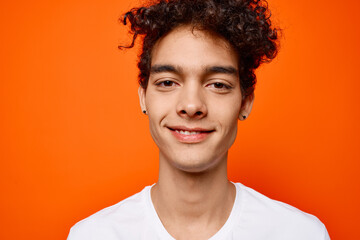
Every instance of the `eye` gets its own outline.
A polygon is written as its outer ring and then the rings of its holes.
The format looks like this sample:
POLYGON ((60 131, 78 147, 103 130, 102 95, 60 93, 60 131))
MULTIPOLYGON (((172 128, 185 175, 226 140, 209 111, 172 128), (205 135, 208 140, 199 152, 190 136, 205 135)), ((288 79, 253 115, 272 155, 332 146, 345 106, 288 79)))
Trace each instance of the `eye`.
POLYGON ((156 86, 160 88, 167 89, 171 89, 177 86, 177 83, 171 80, 162 80, 164 81, 159 81, 155 83, 156 86))
POLYGON ((217 88, 222 88, 227 87, 222 83, 216 82, 215 84, 214 82, 214 87, 217 88))
POLYGON ((162 85, 166 87, 169 87, 174 85, 175 83, 173 81, 167 80, 160 83, 162 84, 159 85, 162 85))
POLYGON ((228 85, 220 82, 214 82, 216 83, 212 83, 208 85, 216 89, 222 90, 231 89, 231 86, 228 85))

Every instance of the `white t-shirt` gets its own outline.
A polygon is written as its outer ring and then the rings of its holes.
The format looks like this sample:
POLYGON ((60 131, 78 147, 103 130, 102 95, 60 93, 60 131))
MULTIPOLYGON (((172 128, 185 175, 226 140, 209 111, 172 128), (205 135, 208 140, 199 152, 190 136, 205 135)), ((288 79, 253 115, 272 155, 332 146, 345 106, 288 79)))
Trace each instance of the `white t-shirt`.
MULTIPOLYGON (((325 227, 315 216, 305 213, 287 204, 273 200, 239 183, 233 183, 236 187, 236 196, 233 208, 228 219, 221 229, 213 236, 209 239, 214 240, 275 240, 330 240, 329 236, 325 227)), ((114 205, 104 209, 79 222, 71 228, 68 240, 138 240, 142 239, 151 240, 174 240, 174 238, 166 231, 159 218, 152 203, 150 193, 151 186, 147 186, 140 192, 114 205)))

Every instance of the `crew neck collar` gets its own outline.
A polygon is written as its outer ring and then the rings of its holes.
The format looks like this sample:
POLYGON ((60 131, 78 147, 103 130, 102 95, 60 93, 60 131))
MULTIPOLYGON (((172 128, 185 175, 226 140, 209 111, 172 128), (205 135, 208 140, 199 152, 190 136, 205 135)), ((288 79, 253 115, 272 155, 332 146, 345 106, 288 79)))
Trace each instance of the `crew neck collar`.
MULTIPOLYGON (((240 201, 241 193, 240 188, 237 183, 230 182, 235 185, 236 191, 236 193, 234 203, 232 209, 228 218, 224 225, 220 228, 218 232, 216 232, 213 236, 208 239, 210 240, 217 240, 224 239, 224 238, 231 230, 237 218, 237 214, 239 213, 238 209, 240 208, 240 201)), ((152 185, 147 187, 146 192, 146 202, 148 211, 150 215, 151 224, 162 239, 167 240, 175 240, 167 231, 163 225, 156 211, 152 201, 151 198, 151 189, 155 184, 152 185)))

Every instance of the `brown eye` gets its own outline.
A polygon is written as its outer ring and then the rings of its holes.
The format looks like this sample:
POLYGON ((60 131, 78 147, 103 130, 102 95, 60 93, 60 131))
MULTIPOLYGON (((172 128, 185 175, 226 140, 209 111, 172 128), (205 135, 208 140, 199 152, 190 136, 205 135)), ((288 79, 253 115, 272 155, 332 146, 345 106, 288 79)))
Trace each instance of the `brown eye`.
POLYGON ((217 81, 219 82, 211 82, 205 86, 209 87, 207 88, 213 89, 211 90, 217 93, 226 93, 230 92, 233 87, 229 84, 225 83, 221 81, 217 81))
POLYGON ((214 87, 217 88, 223 88, 226 86, 224 84, 217 82, 218 83, 214 83, 214 87))
POLYGON ((167 80, 165 81, 164 82, 163 80, 162 85, 166 87, 170 87, 173 86, 174 82, 167 80))
POLYGON ((224 83, 220 82, 216 82, 211 84, 210 84, 213 88, 221 90, 231 89, 231 86, 228 85, 224 83))
POLYGON ((154 84, 157 86, 163 88, 171 88, 176 86, 176 82, 169 80, 163 80, 165 81, 161 81, 154 84))

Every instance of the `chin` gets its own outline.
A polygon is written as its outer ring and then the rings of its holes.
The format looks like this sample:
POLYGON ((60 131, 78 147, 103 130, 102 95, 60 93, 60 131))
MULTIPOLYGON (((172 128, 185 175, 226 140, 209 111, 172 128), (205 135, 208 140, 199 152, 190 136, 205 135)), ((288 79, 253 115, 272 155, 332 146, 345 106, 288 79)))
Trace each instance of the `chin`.
POLYGON ((216 157, 212 156, 208 156, 204 153, 200 155, 196 154, 192 154, 187 156, 183 152, 181 155, 181 152, 178 156, 177 154, 176 157, 172 159, 171 165, 177 169, 178 169, 185 172, 192 173, 201 173, 209 171, 214 168, 220 164, 223 158, 220 156, 216 157), (195 157, 197 156, 202 156, 200 157, 195 157))

